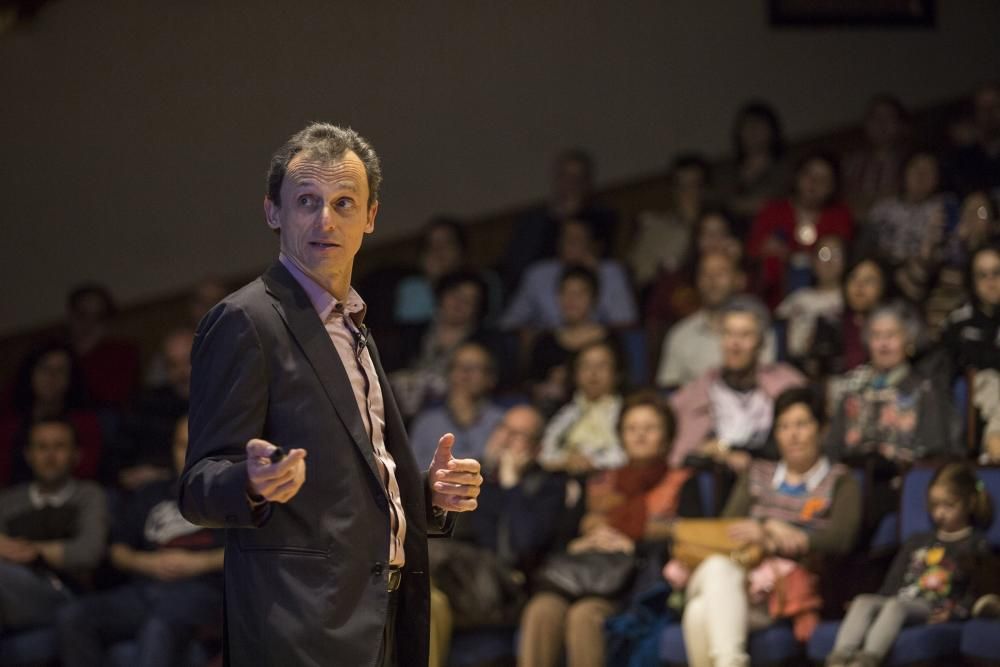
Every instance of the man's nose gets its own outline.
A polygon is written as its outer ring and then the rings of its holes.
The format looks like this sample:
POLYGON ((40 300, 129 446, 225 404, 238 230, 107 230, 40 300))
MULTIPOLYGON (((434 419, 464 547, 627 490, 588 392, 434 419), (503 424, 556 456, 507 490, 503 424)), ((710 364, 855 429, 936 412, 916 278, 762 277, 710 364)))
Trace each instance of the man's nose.
POLYGON ((322 213, 320 217, 320 224, 325 229, 333 228, 334 213, 331 204, 327 204, 323 206, 322 213))

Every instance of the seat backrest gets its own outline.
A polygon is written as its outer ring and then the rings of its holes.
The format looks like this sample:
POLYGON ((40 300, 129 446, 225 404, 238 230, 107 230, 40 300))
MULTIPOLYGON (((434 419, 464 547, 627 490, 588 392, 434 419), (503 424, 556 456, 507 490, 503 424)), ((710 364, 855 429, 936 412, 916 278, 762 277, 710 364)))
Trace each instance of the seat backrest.
POLYGON ((1000 549, 1000 466, 986 466, 978 468, 977 472, 991 498, 993 506, 993 521, 986 534, 987 540, 994 549, 1000 549))
POLYGON ((701 503, 701 507, 705 517, 716 517, 720 509, 716 507, 716 473, 712 470, 703 470, 696 473, 696 480, 701 503))
POLYGON ((934 475, 936 469, 928 467, 914 467, 904 477, 900 503, 899 538, 902 543, 915 534, 932 530, 933 526, 928 510, 927 495, 930 482, 934 475))

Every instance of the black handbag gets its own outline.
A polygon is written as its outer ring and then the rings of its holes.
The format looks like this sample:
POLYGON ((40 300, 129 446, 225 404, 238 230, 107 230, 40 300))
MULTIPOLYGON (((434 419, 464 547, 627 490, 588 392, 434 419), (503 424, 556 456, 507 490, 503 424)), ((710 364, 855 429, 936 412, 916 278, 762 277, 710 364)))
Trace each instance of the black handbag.
POLYGON ((636 555, 622 552, 587 551, 578 553, 563 553, 550 557, 536 575, 535 585, 538 589, 553 592, 573 601, 592 596, 613 599, 620 597, 626 593, 635 577, 637 569, 637 560, 636 555))
POLYGON ((488 626, 501 626, 516 625, 526 599, 523 574, 503 564, 492 551, 472 544, 454 540, 434 540, 429 543, 430 561, 430 572, 432 583, 446 595, 453 614, 455 628, 467 629, 488 626))

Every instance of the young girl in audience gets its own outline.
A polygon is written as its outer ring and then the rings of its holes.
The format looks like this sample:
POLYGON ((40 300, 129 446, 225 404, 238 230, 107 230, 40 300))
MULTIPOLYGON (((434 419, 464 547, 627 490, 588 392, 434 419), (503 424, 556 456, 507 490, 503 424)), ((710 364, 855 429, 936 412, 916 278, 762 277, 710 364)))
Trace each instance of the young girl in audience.
POLYGON ((978 592, 985 588, 981 576, 995 569, 988 546, 980 529, 988 526, 992 518, 991 500, 970 464, 952 463, 941 467, 931 481, 928 494, 929 513, 936 529, 913 536, 898 553, 878 595, 861 595, 853 601, 837 635, 834 651, 827 659, 827 667, 874 667, 882 663, 903 626, 965 619, 969 616, 978 592))

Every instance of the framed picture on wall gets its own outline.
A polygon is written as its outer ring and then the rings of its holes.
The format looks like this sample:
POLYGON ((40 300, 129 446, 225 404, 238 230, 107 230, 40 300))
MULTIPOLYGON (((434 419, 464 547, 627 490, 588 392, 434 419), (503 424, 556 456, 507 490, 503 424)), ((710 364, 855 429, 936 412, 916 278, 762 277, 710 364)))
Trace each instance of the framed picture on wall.
POLYGON ((771 26, 779 27, 870 27, 931 28, 935 26, 936 0, 769 0, 769 17, 771 26))

